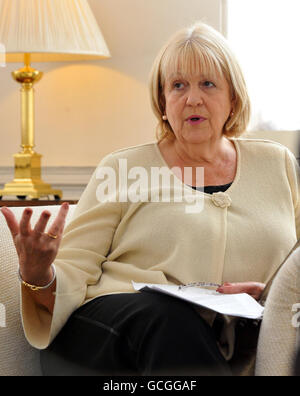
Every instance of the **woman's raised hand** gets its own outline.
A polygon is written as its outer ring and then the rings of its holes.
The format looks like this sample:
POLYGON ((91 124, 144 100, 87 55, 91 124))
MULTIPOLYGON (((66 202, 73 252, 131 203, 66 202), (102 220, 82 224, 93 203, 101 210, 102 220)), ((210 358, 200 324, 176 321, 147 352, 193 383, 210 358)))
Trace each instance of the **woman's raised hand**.
POLYGON ((56 217, 47 233, 44 232, 51 215, 50 211, 44 210, 33 228, 31 228, 30 220, 33 212, 31 208, 26 208, 23 212, 20 223, 18 223, 13 212, 9 208, 5 207, 0 209, 5 218, 13 239, 19 259, 20 272, 22 279, 28 283, 39 286, 45 286, 52 280, 53 276, 51 265, 56 257, 61 240, 67 214, 69 207, 68 203, 63 203, 56 217))

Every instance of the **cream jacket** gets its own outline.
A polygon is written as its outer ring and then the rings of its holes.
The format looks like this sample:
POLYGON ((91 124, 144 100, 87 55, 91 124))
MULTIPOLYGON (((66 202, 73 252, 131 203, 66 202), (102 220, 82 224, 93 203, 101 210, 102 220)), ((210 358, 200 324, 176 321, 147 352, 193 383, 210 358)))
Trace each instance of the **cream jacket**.
MULTIPOLYGON (((182 284, 198 281, 204 281, 217 283, 250 281, 267 282, 295 243, 299 234, 299 187, 297 163, 293 155, 286 147, 274 142, 239 138, 233 139, 237 152, 237 173, 231 186, 225 193, 209 194, 193 190, 204 208, 194 213, 187 213, 187 201, 155 202, 127 202, 118 192, 119 178, 116 185, 116 202, 99 202, 105 181, 99 178, 107 168, 117 175, 126 161, 128 171, 134 168, 128 180, 128 190, 135 191, 139 176, 151 176, 151 167, 167 167, 156 142, 141 145, 117 151, 105 157, 95 171, 78 204, 72 219, 65 229, 58 256, 54 263, 57 271, 57 290, 53 316, 34 304, 22 286, 22 315, 24 331, 29 343, 40 349, 46 348, 64 325, 71 313, 83 304, 96 297, 116 293, 134 293, 131 281, 166 284, 182 284)), ((191 188, 180 182, 184 191, 191 192, 191 188)))

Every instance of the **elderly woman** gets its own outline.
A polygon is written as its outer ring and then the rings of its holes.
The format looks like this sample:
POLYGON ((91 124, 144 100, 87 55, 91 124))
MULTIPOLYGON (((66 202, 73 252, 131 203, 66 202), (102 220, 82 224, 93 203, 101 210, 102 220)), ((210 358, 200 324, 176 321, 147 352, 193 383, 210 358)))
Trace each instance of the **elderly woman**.
POLYGON ((154 63, 150 84, 153 109, 159 120, 157 141, 117 151, 105 157, 93 175, 77 206, 74 217, 63 232, 68 205, 64 203, 49 230, 45 234, 50 212, 44 211, 34 227, 30 225, 31 209, 26 207, 19 225, 8 208, 2 210, 12 234, 19 257, 22 288, 22 318, 26 337, 34 347, 47 350, 42 354, 45 374, 77 373, 152 375, 160 374, 231 375, 230 364, 234 351, 232 318, 220 317, 210 310, 199 310, 189 303, 150 291, 136 293, 131 281, 139 282, 177 285, 200 281, 223 285, 216 289, 221 293, 248 293, 258 300, 266 284, 296 241, 299 216, 299 204, 296 160, 286 147, 274 142, 236 138, 246 130, 250 108, 246 87, 240 68, 225 39, 209 26, 199 23, 176 34, 164 47, 154 63), (167 183, 159 183, 147 189, 154 169, 167 169, 170 176, 175 176, 176 183, 167 185, 170 199, 161 199, 167 183), (198 210, 187 210, 187 201, 173 194, 179 189, 197 199, 198 210), (53 356, 60 356, 65 365, 51 364, 53 356), (144 178, 137 188, 137 174, 144 178), (204 169, 204 180, 199 175, 199 170, 204 169), (105 174, 114 177, 103 180, 105 174))

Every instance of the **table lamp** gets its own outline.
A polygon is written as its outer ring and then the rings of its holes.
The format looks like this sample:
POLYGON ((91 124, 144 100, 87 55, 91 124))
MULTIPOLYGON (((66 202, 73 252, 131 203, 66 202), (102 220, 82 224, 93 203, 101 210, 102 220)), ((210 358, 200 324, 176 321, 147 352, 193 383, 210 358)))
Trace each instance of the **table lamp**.
POLYGON ((41 178, 41 154, 34 152, 34 91, 33 87, 41 78, 43 73, 31 67, 31 62, 49 62, 85 60, 108 58, 110 54, 95 18, 91 10, 87 0, 0 0, 0 42, 6 53, 6 62, 24 62, 24 67, 12 73, 13 78, 21 84, 21 151, 14 155, 14 178, 12 182, 5 184, 4 189, 0 190, 0 200, 4 196, 16 196, 21 199, 28 197, 32 199, 38 199, 45 196, 53 195, 55 199, 62 199, 62 191, 52 189, 50 184, 44 183, 41 178))

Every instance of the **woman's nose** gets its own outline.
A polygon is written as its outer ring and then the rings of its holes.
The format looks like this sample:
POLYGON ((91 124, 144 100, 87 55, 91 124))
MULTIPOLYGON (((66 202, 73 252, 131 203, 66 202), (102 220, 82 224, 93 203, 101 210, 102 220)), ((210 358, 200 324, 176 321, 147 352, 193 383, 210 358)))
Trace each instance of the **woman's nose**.
POLYGON ((187 96, 186 104, 191 106, 195 106, 202 105, 203 103, 203 97, 201 92, 199 88, 192 88, 188 91, 187 96))

